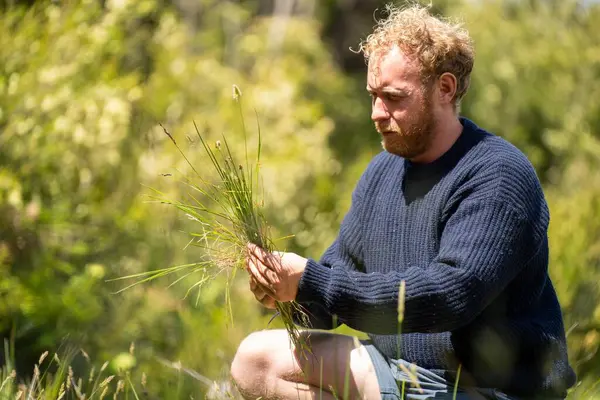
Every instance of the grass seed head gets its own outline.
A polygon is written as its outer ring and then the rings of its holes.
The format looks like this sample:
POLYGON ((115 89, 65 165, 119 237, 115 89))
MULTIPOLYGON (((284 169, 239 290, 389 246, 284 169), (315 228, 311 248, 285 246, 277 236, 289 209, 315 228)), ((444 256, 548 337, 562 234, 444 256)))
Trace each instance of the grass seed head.
POLYGON ((109 363, 107 360, 102 366, 100 370, 100 373, 104 371, 106 369, 109 364, 109 363))
POLYGON ((38 363, 40 366, 45 359, 49 353, 50 352, 46 351, 43 353, 42 354, 39 359, 38 363))
POLYGON ((59 392, 57 400, 58 400, 62 399, 65 395, 66 394, 65 387, 64 383, 61 383, 61 385, 59 389, 59 392))
POLYGON ((242 93, 240 89, 236 84, 232 85, 232 96, 235 101, 238 101, 239 99, 242 95, 242 93))
POLYGON ((100 383, 99 387, 104 387, 106 386, 114 379, 115 375, 111 375, 106 378, 100 383))
POLYGON ((86 359, 88 363, 90 362, 90 358, 88 354, 82 349, 80 349, 80 351, 85 359, 86 359))
POLYGON ((116 390, 114 394, 113 399, 115 400, 117 399, 117 395, 124 390, 124 382, 123 380, 119 380, 117 383, 116 390))

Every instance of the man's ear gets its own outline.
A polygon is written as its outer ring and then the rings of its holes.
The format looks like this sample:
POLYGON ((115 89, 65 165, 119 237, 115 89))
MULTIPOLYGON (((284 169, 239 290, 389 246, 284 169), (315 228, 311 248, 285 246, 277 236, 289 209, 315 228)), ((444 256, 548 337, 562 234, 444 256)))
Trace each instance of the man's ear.
POLYGON ((438 82, 439 98, 441 104, 453 104, 457 89, 457 80, 455 76, 451 73, 445 72, 438 78, 438 82))

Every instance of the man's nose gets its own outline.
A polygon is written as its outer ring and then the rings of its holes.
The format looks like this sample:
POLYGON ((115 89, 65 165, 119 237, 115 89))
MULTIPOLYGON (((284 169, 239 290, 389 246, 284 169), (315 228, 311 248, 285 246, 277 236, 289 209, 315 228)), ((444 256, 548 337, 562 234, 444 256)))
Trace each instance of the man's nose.
POLYGON ((374 122, 388 120, 390 116, 386 106, 384 102, 380 97, 376 97, 373 102, 372 107, 372 112, 371 117, 374 122))

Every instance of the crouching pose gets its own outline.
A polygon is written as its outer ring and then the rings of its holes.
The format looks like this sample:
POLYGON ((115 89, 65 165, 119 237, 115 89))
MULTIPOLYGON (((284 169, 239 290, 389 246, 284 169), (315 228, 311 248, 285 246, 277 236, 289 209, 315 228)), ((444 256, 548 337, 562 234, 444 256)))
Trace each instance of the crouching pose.
POLYGON ((313 350, 305 357, 292 347, 285 331, 254 332, 242 342, 231 366, 232 376, 243 396, 249 399, 414 399, 562 399, 576 378, 568 363, 561 309, 548 274, 548 208, 537 176, 529 160, 511 144, 459 115, 459 103, 467 91, 474 60, 473 45, 466 30, 430 15, 426 8, 413 6, 402 9, 391 8, 389 15, 360 46, 368 62, 367 90, 372 99, 372 119, 382 139, 383 151, 371 161, 353 191, 352 204, 341 225, 338 237, 319 260, 288 253, 269 254, 249 244, 247 265, 252 293, 264 306, 273 308, 276 301, 298 301, 311 320, 303 334, 313 350), (334 320, 368 334, 367 342, 323 331, 335 328, 334 320), (399 327, 398 306, 401 285, 405 287, 403 321, 399 327))

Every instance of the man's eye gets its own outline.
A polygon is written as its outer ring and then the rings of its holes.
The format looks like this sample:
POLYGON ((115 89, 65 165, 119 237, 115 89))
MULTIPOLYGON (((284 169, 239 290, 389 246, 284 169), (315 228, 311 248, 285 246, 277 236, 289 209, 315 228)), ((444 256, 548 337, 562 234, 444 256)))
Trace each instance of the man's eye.
POLYGON ((390 101, 395 102, 399 101, 403 99, 403 97, 401 96, 391 94, 387 94, 386 97, 386 99, 390 101))

